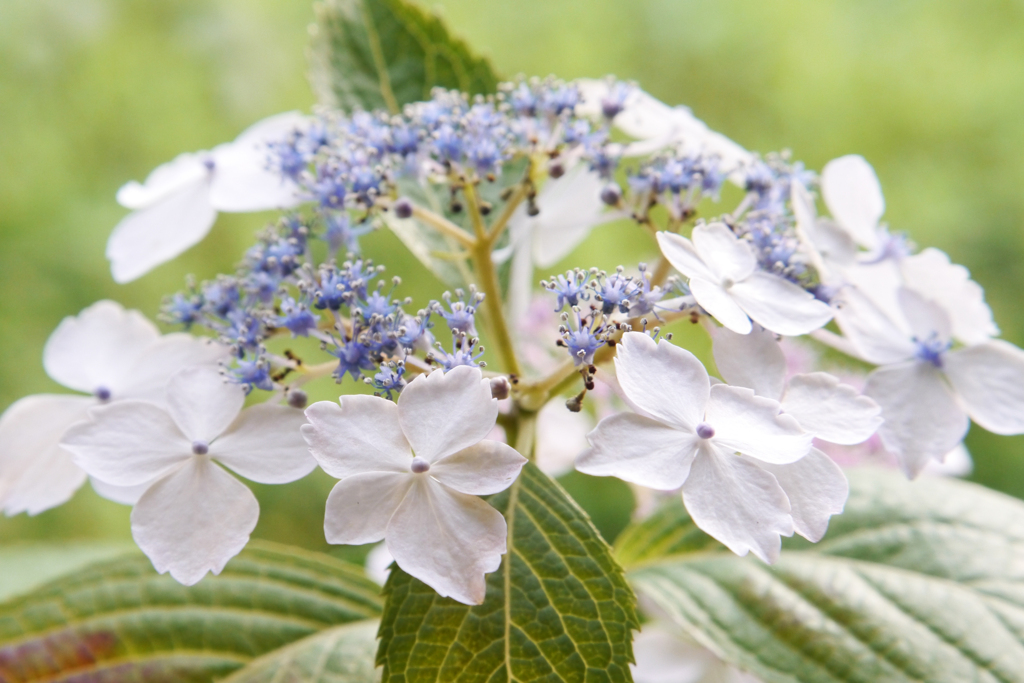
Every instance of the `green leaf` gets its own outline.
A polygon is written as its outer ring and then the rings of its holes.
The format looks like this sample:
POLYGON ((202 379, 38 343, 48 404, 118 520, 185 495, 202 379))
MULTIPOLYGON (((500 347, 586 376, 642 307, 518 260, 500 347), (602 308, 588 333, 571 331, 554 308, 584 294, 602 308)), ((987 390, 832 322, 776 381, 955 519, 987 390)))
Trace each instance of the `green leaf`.
POLYGON ((650 598, 696 639, 724 659, 769 682, 1024 681, 1024 503, 973 484, 938 477, 910 483, 894 472, 865 470, 850 472, 851 496, 843 515, 833 518, 829 534, 816 546, 796 539, 786 542, 781 558, 773 568, 751 558, 739 558, 713 545, 686 541, 695 538, 681 504, 624 534, 621 548, 634 565, 628 576, 637 590, 650 598), (639 550, 642 537, 675 539, 660 546, 669 555, 660 559, 639 550), (673 515, 684 524, 673 537, 666 521, 673 515))
POLYGON ((216 577, 208 577, 192 588, 183 587, 168 576, 157 575, 147 558, 136 552, 79 570, 31 593, 0 605, 0 681, 7 683, 132 680, 201 682, 215 680, 242 667, 254 658, 332 626, 375 618, 380 614, 379 588, 363 576, 362 570, 324 555, 254 541, 216 577))
POLYGON ((607 546, 583 512, 555 482, 529 463, 509 490, 492 498, 490 503, 505 515, 509 528, 508 550, 498 571, 488 575, 485 603, 474 608, 440 596, 427 586, 394 567, 386 586, 378 663, 384 666, 383 681, 497 681, 631 681, 628 665, 632 660, 632 630, 638 627, 633 594, 607 546))
POLYGON ((62 575, 96 562, 125 554, 136 547, 130 542, 99 542, 29 543, 22 543, 0 546, 0 601, 31 590, 62 575))
POLYGON ((365 620, 328 629, 262 656, 227 678, 220 683, 278 683, 289 681, 308 683, 375 683, 380 681, 380 669, 375 667, 374 656, 379 620, 365 620))
POLYGON ((342 109, 385 109, 397 114, 403 105, 429 98, 431 89, 438 86, 474 94, 495 92, 498 80, 487 60, 473 54, 464 42, 452 37, 439 17, 429 15, 413 4, 404 0, 327 0, 316 7, 317 21, 313 29, 311 52, 311 81, 319 103, 342 109))

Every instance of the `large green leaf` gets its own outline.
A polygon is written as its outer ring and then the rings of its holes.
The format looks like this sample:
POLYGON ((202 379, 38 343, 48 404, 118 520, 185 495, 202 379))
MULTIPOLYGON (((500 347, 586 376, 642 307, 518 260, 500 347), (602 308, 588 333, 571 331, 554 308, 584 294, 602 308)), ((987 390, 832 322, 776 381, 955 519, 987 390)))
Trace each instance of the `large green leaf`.
POLYGON ((491 499, 491 504, 505 515, 509 528, 509 553, 505 555, 500 569, 488 576, 485 603, 472 608, 437 594, 423 583, 394 568, 385 587, 385 605, 377 662, 384 665, 384 681, 494 682, 630 681, 632 630, 636 628, 635 599, 611 553, 586 516, 555 482, 529 463, 511 489, 491 499))
POLYGON ((380 623, 376 620, 365 620, 328 629, 262 656, 224 680, 220 683, 280 683, 285 682, 320 683, 375 683, 380 681, 381 670, 375 667, 374 654, 376 647, 376 635, 380 623))
POLYGON ((495 92, 498 81, 488 61, 473 54, 464 42, 451 36, 442 21, 404 0, 327 0, 318 6, 311 50, 311 80, 318 99, 322 104, 344 109, 385 109, 397 114, 404 104, 428 99, 432 88, 438 86, 474 94, 495 92))
POLYGON ((675 502, 651 521, 625 533, 621 546, 632 567, 628 575, 638 591, 654 601, 695 638, 724 659, 771 682, 1024 681, 1024 503, 972 484, 939 478, 908 482, 896 473, 867 470, 850 473, 851 495, 845 513, 833 519, 829 533, 818 545, 789 540, 774 568, 751 558, 737 558, 713 543, 698 542, 682 505, 675 502), (644 535, 668 555, 659 559, 654 552, 639 552, 644 535), (680 525, 674 541, 665 542, 668 522, 673 515, 680 525))
POLYGON ((380 614, 379 588, 363 576, 361 569, 322 555, 269 544, 254 543, 229 563, 219 577, 208 577, 192 588, 183 587, 169 577, 156 574, 147 558, 136 552, 79 570, 31 593, 0 605, 0 681, 7 683, 134 680, 150 682, 211 681, 237 670, 254 658, 332 626, 374 618, 380 614))

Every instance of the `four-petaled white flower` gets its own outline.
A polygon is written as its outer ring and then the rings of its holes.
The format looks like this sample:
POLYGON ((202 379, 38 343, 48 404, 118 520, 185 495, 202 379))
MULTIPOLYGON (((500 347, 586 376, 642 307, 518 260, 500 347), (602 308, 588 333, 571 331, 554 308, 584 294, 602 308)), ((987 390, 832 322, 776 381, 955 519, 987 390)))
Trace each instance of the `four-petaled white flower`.
MULTIPOLYGON (((712 386, 705 368, 693 354, 664 340, 657 343, 644 333, 627 332, 618 347, 615 363, 618 382, 636 414, 622 413, 604 419, 588 437, 592 447, 577 458, 577 469, 587 474, 615 477, 653 489, 672 490, 682 487, 683 501, 695 524, 741 556, 750 551, 766 562, 774 562, 781 549, 781 537, 801 530, 794 525, 789 497, 778 477, 762 465, 785 466, 803 459, 811 450, 813 436, 802 429, 793 417, 781 413, 778 401, 755 395, 751 389, 718 384, 712 386)), ((790 482, 805 500, 813 501, 813 493, 801 489, 818 486, 817 480, 794 475, 790 482)))
POLYGON ((70 428, 60 444, 74 455, 76 463, 93 477, 116 486, 149 485, 131 512, 132 536, 160 573, 168 572, 183 585, 194 585, 209 572, 216 574, 246 545, 259 517, 259 506, 251 490, 217 464, 223 465, 242 476, 259 483, 279 484, 297 480, 316 468, 299 431, 306 418, 299 409, 263 403, 242 410, 246 395, 240 386, 225 383, 217 369, 201 365, 176 372, 167 387, 166 407, 148 401, 126 400, 90 410, 89 420, 70 428))
MULTIPOLYGON (((783 413, 795 418, 802 428, 823 441, 844 445, 858 444, 870 438, 882 424, 881 409, 874 401, 826 372, 800 373, 786 380, 787 366, 784 352, 772 333, 760 328, 742 336, 720 327, 713 334, 713 351, 717 367, 723 379, 731 385, 750 388, 758 395, 779 401, 783 413)), ((840 468, 821 450, 813 447, 807 456, 789 465, 762 464, 763 468, 773 473, 789 497, 796 531, 811 541, 818 541, 825 534, 830 516, 842 512, 849 492, 848 483, 840 468)))
POLYGON ((999 334, 990 309, 985 302, 983 288, 972 280, 967 269, 951 262, 945 253, 931 246, 912 256, 904 239, 890 234, 880 222, 885 206, 880 184, 872 167, 860 156, 850 155, 830 161, 823 170, 821 184, 825 202, 835 220, 817 218, 812 196, 797 182, 792 189, 792 204, 798 228, 809 251, 820 256, 815 264, 823 281, 832 287, 855 286, 891 318, 898 319, 902 314, 896 293, 903 286, 931 299, 942 301, 950 317, 953 337, 967 344, 981 343, 999 334), (867 248, 868 252, 857 252, 857 245, 867 248))
POLYGON ((697 303, 726 327, 740 334, 748 334, 752 329, 751 320, 778 334, 794 336, 808 333, 825 325, 833 316, 832 309, 799 286, 780 276, 759 269, 756 257, 750 245, 737 237, 724 223, 715 223, 694 227, 691 240, 673 233, 659 232, 657 236, 662 253, 675 268, 689 279, 689 287, 697 303))
POLYGON ((116 196, 121 205, 134 211, 119 222, 110 236, 106 251, 115 281, 125 283, 142 276, 155 267, 177 256, 203 239, 212 227, 218 212, 248 212, 293 207, 301 201, 298 185, 271 167, 268 143, 284 140, 290 133, 307 125, 308 118, 297 112, 288 112, 270 117, 251 126, 232 142, 219 145, 210 151, 182 154, 152 171, 143 183, 132 181, 121 187, 116 196))
POLYGON ((841 294, 842 301, 836 321, 862 359, 880 366, 869 375, 864 392, 881 406, 884 421, 878 433, 886 449, 895 455, 908 476, 916 477, 931 459, 940 460, 961 442, 969 427, 970 418, 990 432, 1006 435, 1024 433, 1024 351, 1002 340, 989 340, 953 349, 952 323, 946 309, 911 289, 901 288, 897 294, 902 314, 897 318, 891 317, 856 288, 846 288, 841 294))
POLYGON ((485 573, 496 571, 506 550, 507 527, 503 516, 477 496, 500 492, 512 484, 527 460, 507 444, 483 439, 497 422, 498 402, 492 398, 489 383, 477 368, 459 366, 446 373, 438 371, 417 377, 404 388, 396 404, 376 396, 342 395, 340 403, 318 402, 305 411, 310 424, 301 429, 316 460, 327 473, 341 479, 329 496, 326 509, 325 531, 328 542, 338 544, 363 544, 384 540, 397 565, 441 594, 467 604, 482 604, 485 593, 485 573))
MULTIPOLYGON (((157 328, 138 311, 128 311, 113 301, 100 301, 85 309, 76 317, 65 318, 48 339, 43 352, 44 367, 51 378, 68 388, 87 393, 91 396, 50 394, 26 396, 13 404, 0 417, 0 507, 8 516, 26 512, 33 515, 66 502, 84 482, 87 476, 73 461, 71 455, 59 447, 59 441, 72 424, 86 419, 88 410, 98 404, 130 399, 162 401, 168 380, 175 372, 189 365, 214 364, 228 354, 227 347, 182 333, 161 336, 157 328)), ((118 502, 130 502, 137 492, 108 486, 94 480, 93 484, 99 493, 118 502)))

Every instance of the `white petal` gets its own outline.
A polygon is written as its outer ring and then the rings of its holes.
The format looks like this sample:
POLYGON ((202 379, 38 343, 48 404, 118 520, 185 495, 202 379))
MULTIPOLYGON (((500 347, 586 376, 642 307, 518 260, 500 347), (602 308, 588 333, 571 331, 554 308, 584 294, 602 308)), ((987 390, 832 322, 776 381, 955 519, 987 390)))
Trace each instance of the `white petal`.
POLYGON ((369 472, 347 477, 336 484, 327 499, 325 519, 325 536, 328 543, 356 545, 377 542, 383 540, 389 522, 418 476, 411 473, 369 472))
POLYGON ((240 143, 244 145, 256 143, 264 143, 285 140, 292 133, 298 131, 304 131, 308 129, 312 121, 310 117, 299 111, 294 110, 269 116, 251 125, 236 137, 233 144, 240 143))
POLYGON ((822 274, 824 279, 831 283, 839 279, 839 274, 843 269, 854 265, 858 249, 853 239, 832 220, 818 217, 806 230, 807 237, 821 256, 825 264, 827 272, 822 274))
POLYGON ((912 336, 919 340, 926 340, 937 335, 940 342, 948 342, 951 337, 951 323, 948 313, 937 303, 912 290, 901 287, 897 293, 897 298, 909 327, 912 336))
POLYGON ((866 296, 856 288, 849 287, 842 290, 836 315, 836 323, 864 360, 877 364, 887 364, 900 362, 915 357, 916 347, 910 338, 910 331, 888 316, 866 296))
POLYGON ((699 225, 693 229, 691 237, 696 252, 715 277, 715 281, 721 282, 727 279, 736 282, 744 279, 753 273, 757 266, 757 259, 748 243, 740 240, 724 223, 712 223, 705 225, 699 225))
POLYGON ((148 481, 143 483, 132 486, 116 486, 102 481, 94 477, 90 477, 90 483, 93 489, 97 494, 106 499, 124 505, 135 506, 148 489, 153 486, 155 480, 148 481))
POLYGON ((269 151, 265 145, 239 146, 239 142, 221 146, 214 150, 216 167, 212 175, 209 192, 209 203, 216 211, 231 212, 252 212, 293 207, 302 202, 300 189, 296 183, 277 170, 268 169, 269 151))
POLYGON ((175 193, 206 178, 209 172, 204 163, 208 157, 208 153, 183 153, 171 161, 161 165, 154 169, 143 183, 132 181, 119 188, 116 196, 118 203, 128 209, 141 209, 155 204, 175 193))
POLYGON ((505 490, 514 482, 527 460, 513 448, 507 444, 491 440, 483 440, 476 444, 439 460, 430 466, 429 475, 451 489, 470 495, 490 495, 505 490))
POLYGON ((268 169, 271 154, 267 143, 285 140, 294 131, 307 129, 310 119, 299 112, 292 111, 271 116, 251 126, 230 143, 219 145, 211 154, 215 165, 210 192, 210 203, 219 211, 242 212, 291 207, 299 203, 298 187, 289 179, 285 179, 280 172, 268 169))
POLYGON ((404 388, 398 399, 398 418, 403 432, 411 445, 415 455, 432 463, 445 456, 452 454, 477 443, 487 435, 495 424, 498 412, 498 401, 492 398, 489 381, 484 379, 479 369, 466 366, 459 366, 445 373, 438 371, 418 376, 404 388))
POLYGON ((737 282, 729 291, 736 302, 752 319, 767 329, 782 335, 795 336, 806 334, 827 324, 833 318, 833 309, 799 286, 775 274, 757 271, 741 282, 737 282))
POLYGON ((860 244, 869 249, 875 246, 878 223, 885 211, 884 199, 878 179, 873 169, 864 158, 858 155, 849 155, 829 161, 822 170, 821 185, 825 202, 836 221, 860 244))
POLYGON ((390 568, 394 560, 385 543, 380 543, 369 552, 364 563, 365 572, 370 579, 382 586, 384 585, 390 573, 390 568))
POLYGON ((802 429, 793 417, 780 413, 781 406, 777 401, 756 395, 750 389, 719 384, 711 388, 705 420, 715 431, 713 439, 716 444, 761 460, 778 464, 791 463, 805 456, 810 450, 813 437, 802 429))
POLYGON ((615 362, 616 375, 623 390, 631 401, 656 420, 692 432, 703 417, 710 389, 710 382, 705 368, 693 354, 663 339, 657 342, 641 332, 626 332, 617 346, 615 362))
POLYGON ((628 413, 621 413, 603 419, 587 437, 593 447, 578 455, 575 467, 581 472, 596 476, 614 476, 623 480, 658 490, 673 490, 679 488, 687 478, 697 447, 697 438, 694 434, 681 431, 646 417, 628 413))
POLYGON ((887 317, 901 325, 904 321, 902 308, 897 297, 897 293, 902 285, 903 281, 898 262, 893 259, 884 259, 874 263, 857 262, 842 268, 841 284, 854 287, 882 311, 887 317))
POLYGON ((875 401, 861 394, 850 385, 842 384, 836 377, 823 372, 794 375, 791 379, 781 402, 783 411, 795 418, 803 429, 828 442, 845 445, 861 443, 875 433, 882 422, 881 409, 875 401))
POLYGON ((718 281, 716 277, 698 254, 692 242, 688 239, 674 233, 658 232, 656 236, 662 253, 675 269, 688 278, 697 278, 710 281, 718 281))
POLYGON ((0 418, 0 510, 11 516, 24 512, 33 515, 66 502, 85 481, 86 475, 73 461, 70 453, 60 448, 58 444, 68 427, 86 419, 88 409, 95 402, 86 396, 35 395, 23 398, 8 407, 0 418))
POLYGON ((132 536, 159 573, 169 572, 174 579, 184 585, 195 585, 209 572, 219 574, 229 560, 243 549, 258 521, 259 507, 255 497, 249 489, 206 457, 193 455, 178 469, 153 485, 142 497, 131 513, 132 536))
POLYGON ((922 472, 923 475, 946 476, 962 477, 970 475, 973 470, 973 461, 970 454, 964 446, 962 443, 946 454, 941 462, 933 460, 928 463, 922 472))
POLYGON ((183 433, 192 441, 211 442, 225 431, 238 415, 245 401, 244 391, 239 385, 227 383, 215 367, 199 365, 183 369, 173 375, 168 383, 167 394, 168 411, 183 433))
POLYGON ((192 441, 183 434, 166 410, 155 404, 143 401, 125 400, 94 408, 89 411, 89 421, 78 423, 68 429, 60 443, 62 447, 73 454, 75 462, 91 476, 117 486, 133 486, 157 479, 176 467, 191 455, 192 441))
POLYGON ((777 401, 782 395, 785 383, 786 369, 786 360, 783 352, 773 333, 763 329, 754 329, 749 334, 741 335, 724 328, 715 330, 713 338, 713 354, 720 374, 725 381, 732 385, 750 388, 757 394, 777 401))
POLYGON ((795 531, 788 499, 774 476, 747 459, 721 453, 714 448, 702 448, 692 465, 690 475, 683 487, 683 501, 692 519, 697 526, 721 542, 738 555, 745 556, 749 550, 766 563, 773 563, 778 557, 781 547, 780 535, 789 536, 795 531))
POLYGON ((618 213, 610 211, 600 197, 603 183, 598 175, 588 170, 586 164, 580 162, 559 179, 549 179, 536 198, 536 205, 540 212, 536 217, 526 216, 526 207, 522 205, 516 213, 523 212, 520 219, 532 225, 532 251, 534 263, 541 268, 548 268, 565 258, 581 242, 585 239, 593 227, 621 217, 618 213))
POLYGON ((310 424, 302 427, 301 432, 313 456, 324 471, 334 477, 343 479, 358 474, 373 472, 409 473, 412 460, 411 448, 399 425, 398 410, 394 403, 380 397, 360 395, 341 396, 339 405, 332 402, 318 402, 306 409, 305 416, 310 424))
MULTIPOLYGON (((552 400, 538 412, 536 424, 535 463, 546 474, 552 477, 558 477, 572 470, 575 457, 588 447, 587 434, 594 426, 593 418, 584 411, 578 412, 570 412, 561 400, 552 400)), ((602 379, 616 381, 611 373, 602 372, 598 374, 602 379)))
POLYGON ((193 365, 213 365, 226 358, 230 351, 227 347, 208 338, 197 337, 184 333, 173 333, 161 337, 148 345, 137 359, 130 365, 125 373, 112 388, 114 395, 165 403, 168 381, 178 371, 193 365))
POLYGON ((43 351, 44 368, 51 378, 69 388, 90 393, 101 387, 112 390, 114 384, 121 384, 130 367, 160 336, 156 327, 139 312, 126 310, 117 302, 102 300, 90 306, 74 317, 66 317, 49 337, 43 351))
POLYGON ((952 264, 945 253, 935 248, 927 248, 918 254, 901 259, 900 267, 907 287, 933 300, 942 302, 951 317, 953 337, 966 344, 979 344, 1000 333, 993 320, 992 312, 984 300, 984 292, 981 286, 971 280, 969 271, 961 265, 952 264))
POLYGON ((210 445, 209 455, 247 479, 266 484, 279 484, 294 481, 308 475, 317 465, 299 429, 307 422, 303 411, 291 407, 264 403, 252 406, 242 411, 228 429, 210 445))
MULTIPOLYGON (((630 666, 634 683, 714 683, 717 679, 704 677, 713 673, 722 664, 711 652, 670 629, 670 625, 654 621, 650 621, 643 624, 641 631, 634 636, 633 649, 636 663, 630 666)), ((735 683, 725 678, 717 683, 735 683)))
POLYGON ((1009 343, 1001 340, 992 340, 985 343, 960 349, 946 354, 943 359, 943 369, 973 420, 985 429, 998 434, 1007 435, 1024 433, 1024 351, 1009 343))
POLYGON ((471 605, 483 603, 486 589, 485 574, 497 570, 506 551, 507 525, 501 514, 479 498, 454 491, 428 477, 419 477, 389 522, 386 538, 387 545, 397 564, 407 573, 429 585, 440 595, 471 605))
POLYGON ((911 478, 916 477, 930 460, 940 459, 963 439, 969 427, 969 417, 959 405, 938 369, 926 362, 911 361, 906 363, 878 368, 869 375, 864 393, 881 405, 884 422, 877 431, 886 449, 895 455, 902 469, 911 478))
POLYGON ((720 286, 708 280, 694 278, 689 281, 689 286, 697 303, 726 328, 740 334, 748 334, 752 329, 751 321, 747 314, 734 299, 728 291, 720 286))
POLYGON ((137 279, 157 266, 174 258, 202 240, 210 230, 216 218, 216 212, 209 202, 209 184, 205 178, 190 184, 150 206, 133 212, 120 221, 110 236, 106 249, 106 256, 111 262, 112 273, 115 281, 122 284, 137 279))
POLYGON ((841 469, 825 453, 813 448, 808 455, 797 462, 785 465, 759 464, 765 470, 773 474, 789 499, 795 532, 813 542, 817 542, 825 535, 830 517, 843 511, 849 492, 849 484, 841 469))

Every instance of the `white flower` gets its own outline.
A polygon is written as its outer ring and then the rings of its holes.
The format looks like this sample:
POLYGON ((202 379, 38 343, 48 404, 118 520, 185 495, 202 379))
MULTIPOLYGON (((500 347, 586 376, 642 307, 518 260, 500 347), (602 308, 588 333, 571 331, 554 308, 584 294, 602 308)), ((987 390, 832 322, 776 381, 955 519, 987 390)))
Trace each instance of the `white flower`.
MULTIPOLYGON (((0 418, 0 506, 8 516, 26 512, 33 515, 66 502, 84 482, 87 476, 58 444, 68 427, 85 419, 90 408, 102 403, 131 399, 162 400, 168 380, 177 370, 190 365, 213 364, 227 355, 225 346, 180 333, 161 336, 156 327, 137 311, 128 311, 113 301, 100 301, 85 309, 76 317, 65 318, 48 339, 43 354, 44 367, 51 378, 68 388, 87 393, 91 396, 42 394, 25 397, 10 406, 0 418)), ((103 495, 119 502, 132 498, 133 492, 100 485, 95 488, 103 495)))
POLYGON ((242 410, 246 395, 240 386, 226 383, 216 369, 199 365, 176 373, 168 383, 166 407, 149 401, 125 400, 90 410, 89 421, 72 426, 61 444, 74 455, 77 463, 93 477, 116 486, 140 486, 152 481, 131 512, 132 536, 160 573, 168 572, 183 585, 194 585, 209 572, 218 573, 246 544, 259 516, 259 506, 250 489, 224 470, 218 463, 253 481, 272 485, 297 480, 316 468, 299 431, 305 419, 301 411, 286 406, 261 404, 242 410))
MULTIPOLYGON (((626 147, 625 156, 642 156, 667 148, 676 148, 687 154, 704 154, 719 157, 723 168, 738 185, 743 183, 743 172, 736 172, 753 161, 753 156, 741 146, 717 132, 711 130, 685 106, 671 107, 636 87, 625 99, 622 110, 613 120, 614 125, 628 135, 640 141, 626 147)), ((606 80, 583 79, 576 81, 582 100, 577 109, 577 115, 596 117, 601 115, 602 101, 609 93, 609 84, 606 80)))
POLYGON ((767 329, 779 334, 794 336, 808 333, 826 324, 833 316, 831 308, 797 285, 777 275, 760 270, 754 252, 748 244, 738 238, 723 222, 695 226, 691 240, 669 232, 658 232, 657 237, 662 253, 677 270, 690 279, 690 289, 697 303, 726 327, 740 334, 748 334, 752 328, 751 319, 767 329))
POLYGON ((928 248, 915 255, 909 255, 906 243, 899 237, 891 236, 880 222, 885 206, 880 184, 872 167, 861 156, 851 155, 830 161, 824 168, 821 181, 824 200, 836 222, 815 218, 813 198, 801 187, 794 187, 793 209, 806 240, 821 255, 825 271, 822 275, 830 285, 854 285, 894 320, 902 315, 896 293, 901 285, 926 297, 942 302, 950 316, 953 337, 966 344, 978 344, 998 335, 999 331, 985 302, 983 288, 972 280, 967 269, 951 262, 946 254, 936 248, 928 248), (857 253, 855 243, 868 249, 868 253, 857 253))
MULTIPOLYGON (((776 474, 763 467, 787 465, 804 458, 811 450, 812 435, 801 429, 794 417, 780 413, 779 402, 755 395, 751 389, 711 383, 705 368, 691 353, 663 340, 657 344, 645 334, 629 331, 618 346, 615 364, 619 384, 637 414, 622 413, 603 420, 588 437, 592 447, 577 458, 577 469, 587 474, 617 477, 649 488, 671 490, 682 487, 683 500, 694 523, 741 556, 750 551, 766 562, 773 562, 781 549, 780 535, 791 535, 795 530, 790 501, 776 474)), ((816 478, 797 475, 791 485, 797 488, 817 486, 816 478)))
MULTIPOLYGON (((802 428, 823 441, 845 445, 862 443, 873 435, 882 423, 880 407, 871 399, 862 395, 853 387, 824 372, 802 373, 786 379, 787 368, 785 354, 772 333, 757 328, 747 335, 740 335, 725 329, 717 329, 713 338, 713 352, 719 372, 730 385, 750 388, 758 395, 780 401, 782 412, 795 418, 802 428)), ((762 465, 774 474, 789 497, 796 532, 814 542, 824 537, 830 516, 842 512, 849 492, 848 483, 840 468, 821 450, 813 447, 806 457, 790 465, 762 465)))
POLYGON ((489 383, 475 367, 459 366, 446 373, 438 371, 417 377, 404 388, 396 404, 379 397, 359 395, 341 396, 339 403, 319 402, 305 410, 310 423, 301 430, 316 460, 327 473, 340 479, 327 500, 325 531, 328 542, 335 544, 364 544, 383 540, 400 568, 434 588, 440 594, 467 604, 482 604, 485 592, 485 573, 496 571, 506 550, 507 525, 500 513, 477 496, 500 492, 511 485, 527 460, 506 444, 483 439, 497 422, 498 402, 492 398, 489 383))
POLYGON ((306 125, 306 118, 297 112, 288 112, 270 117, 251 126, 232 142, 220 145, 208 152, 185 153, 153 170, 143 183, 129 182, 118 190, 117 199, 121 205, 134 211, 119 222, 109 239, 106 251, 115 281, 122 283, 132 281, 183 252, 203 239, 213 225, 218 211, 245 212, 291 207, 300 202, 298 186, 279 172, 270 168, 267 143, 284 139, 289 133, 306 125))
POLYGON ((890 317, 857 289, 849 288, 842 291, 842 302, 837 318, 839 326, 864 360, 881 366, 869 375, 864 393, 881 405, 884 423, 878 431, 885 448, 895 455, 908 476, 916 477, 931 459, 940 460, 962 440, 969 427, 970 418, 989 431, 1004 435, 1024 433, 1024 351, 1004 341, 994 339, 951 350, 953 337, 950 316, 942 306, 905 287, 897 292, 901 315, 897 318, 890 317))

